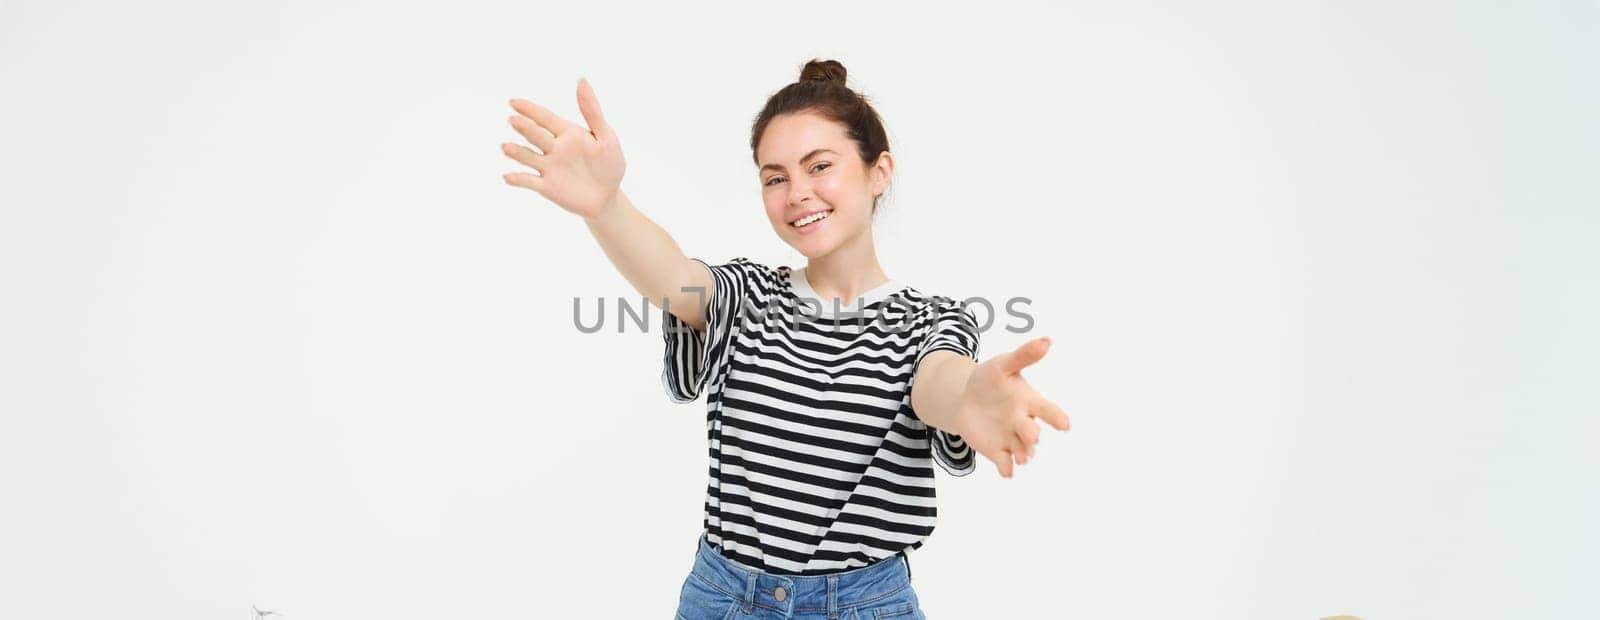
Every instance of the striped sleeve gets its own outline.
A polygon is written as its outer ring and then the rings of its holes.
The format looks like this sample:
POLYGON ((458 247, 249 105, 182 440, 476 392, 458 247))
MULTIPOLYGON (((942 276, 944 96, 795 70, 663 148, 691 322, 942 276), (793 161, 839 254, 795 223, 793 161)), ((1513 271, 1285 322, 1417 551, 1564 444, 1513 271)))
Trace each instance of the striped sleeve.
POLYGON ((712 276, 712 290, 699 293, 704 301, 702 309, 706 324, 703 329, 695 330, 669 312, 663 312, 663 336, 665 343, 663 383, 670 399, 676 403, 686 403, 697 399, 711 377, 715 376, 725 365, 738 308, 743 306, 749 289, 747 276, 750 264, 746 259, 736 258, 727 263, 713 266, 698 259, 692 259, 706 268, 712 276))
MULTIPOLYGON (((932 310, 934 317, 931 326, 918 350, 908 390, 924 357, 935 351, 944 350, 951 351, 977 361, 979 341, 979 332, 975 315, 972 310, 959 301, 942 297, 934 297, 932 310)), ((975 453, 959 435, 929 427, 931 447, 935 461, 947 472, 956 476, 964 476, 974 471, 976 466, 975 453)))

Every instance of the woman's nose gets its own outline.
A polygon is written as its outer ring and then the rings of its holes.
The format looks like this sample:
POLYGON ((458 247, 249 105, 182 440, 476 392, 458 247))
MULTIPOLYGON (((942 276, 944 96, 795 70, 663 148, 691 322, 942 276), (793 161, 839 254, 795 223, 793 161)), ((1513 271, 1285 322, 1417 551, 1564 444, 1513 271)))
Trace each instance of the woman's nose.
POLYGON ((813 194, 808 184, 796 183, 792 187, 789 197, 790 206, 798 206, 813 198, 813 194))

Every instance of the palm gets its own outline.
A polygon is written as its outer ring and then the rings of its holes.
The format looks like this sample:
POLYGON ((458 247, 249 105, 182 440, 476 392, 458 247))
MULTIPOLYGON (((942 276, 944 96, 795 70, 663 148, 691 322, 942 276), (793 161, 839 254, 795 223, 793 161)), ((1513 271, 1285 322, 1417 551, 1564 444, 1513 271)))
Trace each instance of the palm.
POLYGON ((1068 419, 1058 406, 1043 397, 1021 375, 1021 370, 1042 358, 1049 345, 1048 339, 1036 339, 1011 352, 1000 355, 976 366, 968 379, 962 395, 959 415, 961 436, 976 451, 996 464, 1003 476, 1011 477, 1013 462, 1020 466, 1028 461, 1038 440, 1039 428, 1033 418, 1038 417, 1060 430, 1069 429, 1068 419))
POLYGON ((578 104, 589 128, 573 123, 530 101, 513 99, 510 105, 520 114, 509 119, 512 125, 536 150, 524 146, 506 143, 501 147, 507 156, 533 169, 537 174, 522 172, 504 175, 507 183, 533 189, 563 209, 586 218, 593 218, 599 215, 616 194, 625 171, 625 162, 618 138, 603 116, 596 96, 586 80, 581 80, 578 89, 578 104))

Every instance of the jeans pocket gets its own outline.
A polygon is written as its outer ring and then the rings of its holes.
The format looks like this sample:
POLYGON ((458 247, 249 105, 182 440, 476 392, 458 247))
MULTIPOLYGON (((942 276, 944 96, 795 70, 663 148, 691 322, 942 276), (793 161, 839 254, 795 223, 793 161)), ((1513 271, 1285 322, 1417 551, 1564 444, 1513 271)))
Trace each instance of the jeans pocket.
POLYGON ((871 610, 871 619, 876 620, 884 618, 916 618, 918 610, 914 603, 907 602, 905 603, 897 603, 890 605, 875 607, 871 610))
POLYGON ((877 620, 887 618, 903 620, 925 620, 926 617, 920 608, 918 599, 912 587, 907 585, 902 591, 892 596, 863 606, 857 609, 856 616, 862 620, 877 620))
POLYGON ((737 614, 741 607, 741 599, 716 587, 699 575, 691 573, 685 580, 681 588, 676 615, 677 620, 729 620, 737 614))

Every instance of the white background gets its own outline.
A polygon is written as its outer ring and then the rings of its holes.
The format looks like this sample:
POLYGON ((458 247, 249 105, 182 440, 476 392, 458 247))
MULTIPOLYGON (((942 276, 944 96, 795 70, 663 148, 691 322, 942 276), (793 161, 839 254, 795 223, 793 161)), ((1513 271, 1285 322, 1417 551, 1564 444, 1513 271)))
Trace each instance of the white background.
POLYGON ((940 527, 911 560, 924 609, 934 618, 1311 618, 1345 612, 1371 618, 1568 618, 1600 616, 1591 588, 1600 570, 1596 375, 1600 141, 1595 4, 1238 3, 1221 7, 1111 2, 1061 7, 987 2, 951 10, 871 2, 635 6, 580 4, 74 3, 6 0, 0 20, 0 618, 250 618, 252 603, 294 619, 668 617, 691 562, 705 485, 704 404, 670 405, 661 385, 659 312, 649 332, 579 334, 571 299, 636 297, 572 215, 502 180, 509 97, 533 98, 576 120, 575 80, 589 76, 629 158, 623 189, 694 257, 802 264, 765 223, 747 132, 762 103, 813 57, 840 59, 886 120, 899 169, 876 230, 889 276, 940 295, 1032 298, 1033 333, 984 332, 981 358, 1048 334, 1056 346, 1027 376, 1074 417, 1072 432, 1045 434, 1037 460, 1007 482, 986 461, 971 478, 939 477, 940 527))

